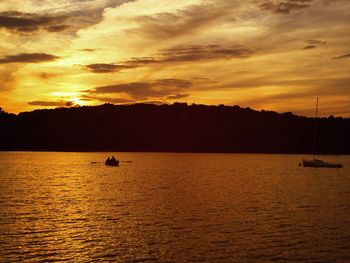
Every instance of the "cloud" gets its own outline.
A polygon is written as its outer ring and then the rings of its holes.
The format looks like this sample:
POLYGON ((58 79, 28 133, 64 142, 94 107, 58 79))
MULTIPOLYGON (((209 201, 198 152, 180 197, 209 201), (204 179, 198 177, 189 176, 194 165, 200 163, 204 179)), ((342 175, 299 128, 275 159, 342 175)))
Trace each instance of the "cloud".
POLYGON ((51 26, 47 27, 47 29, 46 30, 50 32, 60 32, 65 30, 69 28, 69 26, 67 25, 57 25, 55 26, 51 26))
POLYGON ((108 73, 119 72, 120 70, 132 67, 133 66, 123 65, 109 64, 101 63, 97 63, 99 64, 94 64, 86 65, 85 68, 90 71, 94 73, 108 73))
POLYGON ((302 49, 307 50, 318 48, 316 47, 318 46, 313 45, 310 45, 306 46, 302 49))
POLYGON ((139 67, 145 66, 150 64, 161 63, 161 61, 154 60, 154 59, 150 60, 146 60, 141 58, 142 59, 134 59, 129 61, 125 61, 118 64, 106 63, 99 63, 86 65, 82 66, 87 70, 93 73, 99 73, 97 74, 106 73, 112 73, 119 72, 124 69, 138 68, 139 67))
POLYGON ((44 62, 53 61, 60 58, 54 55, 43 53, 22 53, 24 54, 20 54, 7 56, 0 58, 0 64, 13 63, 39 63, 44 62))
POLYGON ((91 0, 40 0, 22 1, 27 3, 19 5, 18 0, 6 0, 10 3, 7 4, 7 10, 23 10, 23 12, 17 11, 10 11, 0 12, 0 28, 20 34, 32 34, 37 31, 58 32, 67 31, 74 33, 80 29, 85 28, 103 21, 103 13, 106 8, 112 8, 125 3, 133 1, 134 0, 101 0, 97 1, 91 0))
POLYGON ((52 107, 56 107, 65 106, 66 104, 66 102, 60 101, 32 101, 27 103, 29 105, 35 106, 52 107))
POLYGON ((89 99, 92 96, 101 100, 101 95, 106 94, 114 95, 119 94, 125 94, 129 96, 129 100, 144 100, 156 98, 165 98, 171 96, 176 95, 183 90, 191 87, 193 85, 190 81, 179 79, 162 79, 152 82, 135 82, 120 84, 110 85, 97 87, 93 89, 85 91, 85 92, 89 99))
POLYGON ((309 50, 314 49, 320 46, 326 45, 327 42, 326 41, 318 40, 308 40, 307 43, 308 41, 308 45, 303 48, 305 50, 309 50))
POLYGON ((85 49, 81 49, 81 51, 88 52, 95 52, 96 50, 97 49, 86 48, 85 49))
POLYGON ((134 58, 125 62, 125 64, 130 66, 137 67, 139 66, 153 64, 161 62, 162 61, 157 60, 157 58, 149 57, 141 57, 139 58, 134 58))
POLYGON ((166 62, 186 62, 203 60, 214 59, 221 59, 242 58, 246 58, 252 55, 253 51, 249 49, 240 47, 239 46, 235 47, 223 47, 219 45, 189 45, 185 46, 179 46, 167 49, 162 50, 161 54, 162 58, 161 61, 166 62))
POLYGON ((83 28, 87 28, 93 25, 100 23, 104 19, 103 15, 106 9, 110 8, 114 8, 118 6, 122 5, 126 3, 136 1, 134 0, 77 0, 67 0, 63 1, 49 0, 36 0, 36 5, 39 6, 43 5, 39 2, 49 2, 50 6, 55 6, 57 3, 57 7, 52 11, 55 13, 61 13, 65 14, 69 17, 68 22, 72 31, 75 32, 83 28))
POLYGON ((156 57, 136 58, 115 64, 110 64, 102 63, 86 65, 85 68, 94 73, 107 73, 118 72, 123 69, 138 68, 136 67, 150 66, 158 64, 179 63, 194 62, 204 60, 215 60, 239 58, 246 58, 251 56, 254 52, 250 49, 237 46, 230 47, 226 47, 218 45, 185 45, 183 46, 177 46, 170 48, 161 50, 159 54, 156 57))
POLYGON ((176 94, 174 95, 170 95, 166 97, 166 99, 173 100, 181 99, 184 98, 189 97, 189 94, 176 94))
POLYGON ((91 93, 102 94, 125 93, 127 93, 133 96, 133 97, 159 95, 159 92, 152 89, 152 87, 151 83, 137 82, 133 82, 131 83, 121 84, 111 85, 96 87, 91 93))
POLYGON ((167 87, 185 88, 188 88, 192 86, 192 84, 191 82, 187 80, 177 79, 162 79, 153 83, 153 85, 167 87))
POLYGON ((233 12, 240 4, 236 1, 223 1, 217 0, 216 2, 187 5, 186 7, 176 9, 173 11, 161 12, 148 15, 142 15, 135 18, 135 22, 139 25, 137 28, 127 30, 128 33, 139 35, 153 39, 167 39, 174 38, 196 32, 203 28, 207 28, 212 25, 220 21, 225 20, 229 15, 232 19, 233 12))
POLYGON ((271 0, 260 4, 259 7, 263 10, 270 11, 276 13, 289 14, 294 11, 302 9, 308 8, 313 0, 287 0, 271 1, 271 0))
POLYGON ((75 107, 80 106, 80 105, 72 101, 32 101, 27 103, 27 104, 33 106, 50 107, 75 107))
POLYGON ((13 12, 2 12, 0 15, 0 28, 11 30, 23 33, 28 33, 40 30, 44 30, 50 32, 57 32, 65 30, 69 26, 65 24, 65 23, 68 18, 67 16, 53 16, 33 14, 29 13, 13 12))
POLYGON ((331 58, 334 60, 343 59, 350 58, 350 53, 348 54, 347 54, 335 57, 331 58))

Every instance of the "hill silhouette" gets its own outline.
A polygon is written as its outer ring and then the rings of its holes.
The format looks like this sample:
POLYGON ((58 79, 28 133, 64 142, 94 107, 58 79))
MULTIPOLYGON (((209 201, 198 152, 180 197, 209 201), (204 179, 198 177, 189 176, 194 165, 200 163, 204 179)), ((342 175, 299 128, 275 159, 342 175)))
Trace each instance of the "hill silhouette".
MULTIPOLYGON (((256 111, 249 108, 242 108, 238 106, 224 106, 188 105, 184 103, 175 103, 171 105, 138 104, 130 105, 118 105, 106 104, 99 106, 49 109, 21 113, 17 115, 6 113, 0 109, 0 150, 59 151, 138 151, 191 152, 288 153, 311 153, 313 140, 314 119, 287 113, 280 114, 272 111, 256 111)), ((350 154, 350 119, 330 117, 318 119, 317 150, 320 153, 350 154)))

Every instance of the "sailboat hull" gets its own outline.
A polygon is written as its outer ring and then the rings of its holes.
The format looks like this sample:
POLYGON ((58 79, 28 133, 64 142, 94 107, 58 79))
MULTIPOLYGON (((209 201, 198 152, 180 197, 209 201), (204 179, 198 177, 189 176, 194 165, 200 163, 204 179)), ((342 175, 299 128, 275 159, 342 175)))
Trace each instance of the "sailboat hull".
POLYGON ((325 162, 321 160, 314 159, 312 160, 303 160, 303 167, 323 168, 342 168, 343 166, 342 164, 336 163, 331 163, 325 162))
POLYGON ((304 160, 303 158, 303 167, 323 168, 342 168, 343 166, 342 164, 338 163, 329 163, 315 158, 316 150, 316 142, 317 128, 318 110, 318 106, 319 98, 317 98, 316 103, 315 126, 314 124, 314 128, 313 145, 313 154, 314 156, 312 160, 304 160))

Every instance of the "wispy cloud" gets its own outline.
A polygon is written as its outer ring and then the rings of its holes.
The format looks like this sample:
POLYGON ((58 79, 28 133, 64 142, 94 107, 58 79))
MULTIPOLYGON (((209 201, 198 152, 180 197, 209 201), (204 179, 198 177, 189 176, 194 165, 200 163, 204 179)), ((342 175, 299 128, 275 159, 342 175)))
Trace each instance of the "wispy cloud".
POLYGON ((170 95, 165 98, 171 100, 176 100, 185 98, 189 97, 189 94, 176 94, 174 95, 170 95))
POLYGON ((162 50, 161 54, 162 58, 161 61, 166 62, 184 62, 204 60, 213 59, 219 59, 242 58, 246 58, 252 55, 253 51, 247 48, 236 46, 238 47, 223 47, 219 45, 191 45, 189 46, 179 46, 166 49, 162 50))
POLYGON ((326 45, 327 42, 326 41, 318 40, 308 40, 307 43, 308 41, 308 45, 303 48, 305 50, 309 50, 314 49, 318 47, 326 45))
POLYGON ((333 60, 343 59, 350 58, 350 53, 348 54, 347 54, 339 56, 333 57, 333 60))
POLYGON ((51 32, 56 32, 65 30, 69 25, 65 24, 68 17, 66 16, 55 16, 32 14, 28 13, 16 12, 2 12, 0 15, 0 28, 16 31, 22 33, 28 33, 40 30, 43 30, 51 32))
POLYGON ((97 87, 93 89, 85 91, 85 93, 89 98, 93 98, 101 100, 102 97, 105 98, 105 94, 113 95, 124 94, 128 96, 128 98, 124 98, 114 97, 116 99, 126 100, 128 101, 145 100, 159 98, 163 98, 174 99, 181 94, 181 91, 185 90, 191 87, 192 83, 188 80, 176 79, 162 79, 151 82, 135 82, 119 84, 103 86, 97 87))
POLYGON ((163 39, 174 38, 196 32, 211 25, 224 20, 229 16, 233 19, 234 10, 239 6, 239 1, 225 1, 219 0, 214 3, 209 1, 208 2, 195 5, 189 5, 181 9, 178 9, 172 12, 162 12, 150 15, 145 15, 136 17, 135 21, 138 25, 138 27, 127 31, 129 33, 140 35, 154 39, 163 39))
POLYGON ((50 107, 68 107, 77 106, 77 104, 71 101, 33 101, 26 103, 29 105, 35 106, 50 107))
POLYGON ((276 13, 289 14, 294 11, 307 8, 310 7, 311 3, 314 0, 287 0, 271 1, 271 0, 260 4, 259 7, 263 10, 270 11, 276 13))
POLYGON ((94 73, 109 73, 118 72, 123 69, 129 68, 132 66, 125 65, 121 65, 102 63, 96 63, 98 64, 94 64, 86 65, 85 68, 90 71, 94 73))
MULTIPOLYGON (((97 1, 91 0, 61 0, 57 1, 51 0, 31 0, 24 4, 22 8, 28 10, 27 12, 15 11, 6 11, 0 12, 0 28, 8 30, 16 33, 25 34, 35 33, 39 31, 55 32, 70 31, 75 32, 80 29, 99 23, 103 18, 103 13, 105 9, 115 7, 124 3, 130 2, 134 0, 101 0, 97 1)), ((9 10, 14 10, 20 5, 17 0, 9 0, 7 5, 9 10)))
POLYGON ((59 57, 54 55, 43 53, 25 53, 21 54, 11 55, 0 58, 0 64, 13 63, 39 63, 53 61, 59 58, 59 57))
POLYGON ((183 63, 187 63, 205 60, 216 60, 240 58, 247 58, 253 55, 255 53, 250 49, 238 46, 230 46, 226 47, 218 45, 187 45, 183 46, 177 46, 161 50, 157 56, 144 58, 145 57, 135 58, 116 64, 102 63, 86 65, 85 68, 94 73, 109 73, 118 72, 121 70, 160 64, 183 63))

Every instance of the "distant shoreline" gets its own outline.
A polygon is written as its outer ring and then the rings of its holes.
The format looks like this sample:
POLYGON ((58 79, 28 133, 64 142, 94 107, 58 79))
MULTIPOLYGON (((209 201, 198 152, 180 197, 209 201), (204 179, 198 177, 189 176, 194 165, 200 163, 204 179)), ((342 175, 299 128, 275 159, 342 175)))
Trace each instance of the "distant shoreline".
MULTIPOLYGON (((207 153, 245 153, 278 154, 309 154, 313 152, 313 143, 315 123, 315 118, 309 118, 288 113, 281 114, 270 111, 256 111, 249 108, 242 108, 238 106, 225 106, 189 105, 185 103, 175 103, 171 105, 140 104, 130 105, 117 105, 107 104, 99 106, 67 108, 60 108, 49 110, 38 110, 17 115, 9 114, 4 112, 0 114, 0 151, 45 151, 68 152, 142 152, 207 153)), ((316 154, 322 154, 336 155, 350 154, 350 119, 332 116, 317 119, 316 154)))
MULTIPOLYGON (((274 152, 276 153, 268 152, 174 152, 168 151, 170 152, 160 151, 66 151, 44 150, 0 150, 0 153, 22 153, 20 152, 27 153, 116 153, 114 154, 123 153, 133 153, 162 154, 160 153, 169 154, 224 154, 222 155, 229 154, 236 154, 257 155, 312 155, 314 154, 310 153, 280 153, 274 152)), ((344 154, 321 153, 316 155, 320 156, 350 156, 348 153, 344 154)))

